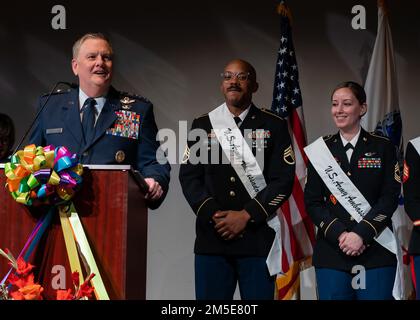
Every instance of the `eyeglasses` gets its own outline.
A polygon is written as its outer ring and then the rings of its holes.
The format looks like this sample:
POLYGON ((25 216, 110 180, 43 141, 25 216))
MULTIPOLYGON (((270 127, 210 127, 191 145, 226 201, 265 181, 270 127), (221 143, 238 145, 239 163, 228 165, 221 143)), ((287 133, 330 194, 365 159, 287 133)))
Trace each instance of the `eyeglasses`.
POLYGON ((246 81, 249 79, 250 74, 248 71, 247 73, 243 72, 235 73, 227 71, 220 74, 223 80, 224 81, 229 81, 233 79, 231 78, 235 78, 241 82, 246 81))

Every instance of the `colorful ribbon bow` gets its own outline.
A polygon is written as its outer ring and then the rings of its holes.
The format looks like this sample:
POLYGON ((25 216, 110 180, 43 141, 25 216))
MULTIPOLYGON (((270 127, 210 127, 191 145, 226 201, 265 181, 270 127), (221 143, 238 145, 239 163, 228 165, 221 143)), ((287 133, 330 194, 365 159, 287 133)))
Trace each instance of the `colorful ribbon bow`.
POLYGON ((82 181, 83 166, 78 161, 76 154, 71 154, 65 146, 55 148, 51 145, 44 147, 37 147, 33 144, 25 147, 24 150, 20 150, 13 155, 10 162, 5 164, 5 172, 7 179, 6 186, 12 196, 17 202, 30 206, 37 203, 56 205, 63 204, 72 198, 76 191, 80 189, 82 181))

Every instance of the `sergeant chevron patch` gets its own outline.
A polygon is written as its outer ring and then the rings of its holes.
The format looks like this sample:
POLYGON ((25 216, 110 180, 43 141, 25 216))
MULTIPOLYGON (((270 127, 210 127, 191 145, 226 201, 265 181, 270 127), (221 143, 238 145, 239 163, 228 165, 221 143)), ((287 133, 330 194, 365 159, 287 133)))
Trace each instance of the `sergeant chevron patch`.
POLYGON ((403 182, 405 183, 409 178, 409 171, 410 173, 409 167, 405 161, 404 160, 403 175, 403 182))
POLYGON ((286 163, 290 165, 296 164, 295 163, 295 157, 294 152, 291 145, 286 149, 285 149, 284 153, 284 157, 283 158, 286 163))
POLYGON ((395 166, 394 173, 394 177, 397 182, 401 183, 400 169, 399 166, 398 161, 395 166))

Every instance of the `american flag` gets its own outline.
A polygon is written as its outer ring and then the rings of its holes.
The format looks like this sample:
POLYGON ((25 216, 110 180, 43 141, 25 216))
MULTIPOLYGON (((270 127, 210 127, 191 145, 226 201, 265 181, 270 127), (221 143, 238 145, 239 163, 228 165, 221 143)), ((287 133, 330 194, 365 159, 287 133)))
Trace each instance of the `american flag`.
POLYGON ((273 95, 272 110, 288 121, 289 128, 296 159, 296 168, 294 185, 292 193, 288 201, 283 204, 277 213, 280 225, 281 262, 280 270, 283 272, 277 275, 277 299, 299 298, 299 272, 301 268, 300 264, 312 255, 312 247, 315 240, 314 227, 305 209, 303 193, 306 175, 307 158, 303 150, 306 145, 306 134, 302 104, 302 99, 299 81, 298 68, 292 38, 290 20, 290 11, 282 0, 277 8, 280 15, 280 42, 276 67, 273 95))

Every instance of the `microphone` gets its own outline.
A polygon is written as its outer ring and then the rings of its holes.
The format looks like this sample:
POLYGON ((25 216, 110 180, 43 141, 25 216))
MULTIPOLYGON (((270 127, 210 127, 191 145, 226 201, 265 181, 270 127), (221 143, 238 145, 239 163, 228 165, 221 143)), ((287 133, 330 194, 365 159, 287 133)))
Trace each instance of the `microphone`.
POLYGON ((144 194, 145 195, 147 194, 149 190, 149 186, 145 180, 145 179, 141 173, 139 171, 132 168, 131 167, 130 172, 136 183, 140 189, 144 194))
MULTIPOLYGON (((59 85, 65 85, 71 88, 77 88, 78 84, 60 81, 55 84, 53 88, 49 93, 45 101, 35 116, 29 127, 19 142, 17 146, 14 150, 12 154, 12 155, 16 153, 20 148, 22 144, 32 129, 35 123, 44 109, 53 93, 54 93, 59 85)), ((10 155, 9 160, 11 157, 10 155)))

